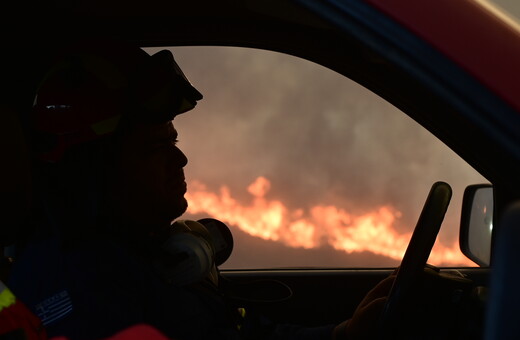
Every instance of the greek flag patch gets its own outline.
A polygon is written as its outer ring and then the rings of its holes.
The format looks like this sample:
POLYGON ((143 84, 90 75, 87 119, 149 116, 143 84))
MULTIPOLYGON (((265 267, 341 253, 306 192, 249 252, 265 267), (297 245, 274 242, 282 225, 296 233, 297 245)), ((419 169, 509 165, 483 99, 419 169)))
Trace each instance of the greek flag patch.
POLYGON ((68 292, 64 290, 46 299, 35 306, 35 313, 41 320, 43 325, 45 326, 49 324, 62 318, 72 312, 72 303, 68 292))

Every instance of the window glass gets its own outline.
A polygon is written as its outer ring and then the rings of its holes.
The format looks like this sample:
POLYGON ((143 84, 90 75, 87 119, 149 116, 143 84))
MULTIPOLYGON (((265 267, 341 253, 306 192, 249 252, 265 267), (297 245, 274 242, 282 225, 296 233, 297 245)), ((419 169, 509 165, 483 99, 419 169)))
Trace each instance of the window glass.
MULTIPOLYGON (((176 47, 171 49, 188 78, 203 93, 204 98, 193 111, 176 118, 174 122, 179 134, 179 146, 190 160, 185 170, 188 186, 188 211, 180 218, 193 219, 213 217, 225 222, 232 230, 235 242, 233 254, 221 268, 346 267, 387 267, 399 264, 432 183, 445 180, 454 190, 451 204, 429 262, 439 266, 476 266, 459 251, 458 238, 462 194, 466 185, 488 182, 433 135, 403 113, 367 89, 339 74, 314 63, 281 53, 252 49, 224 47, 176 47)), ((147 52, 154 53, 160 49, 150 48, 147 52)))

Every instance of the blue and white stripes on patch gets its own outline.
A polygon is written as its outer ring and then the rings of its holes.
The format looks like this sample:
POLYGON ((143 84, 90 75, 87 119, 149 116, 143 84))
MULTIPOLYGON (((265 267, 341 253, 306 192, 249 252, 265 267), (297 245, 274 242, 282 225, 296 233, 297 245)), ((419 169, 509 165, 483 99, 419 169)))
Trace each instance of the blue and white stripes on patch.
POLYGON ((72 312, 72 302, 68 293, 66 290, 64 290, 46 299, 35 306, 35 312, 41 320, 43 325, 45 326, 49 324, 62 318, 72 312))

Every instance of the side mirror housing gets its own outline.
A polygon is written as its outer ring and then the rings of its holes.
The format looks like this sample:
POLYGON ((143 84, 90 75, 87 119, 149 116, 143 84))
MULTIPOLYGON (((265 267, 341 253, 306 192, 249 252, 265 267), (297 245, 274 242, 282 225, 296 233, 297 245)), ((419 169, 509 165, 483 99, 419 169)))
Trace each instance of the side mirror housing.
POLYGON ((459 239, 461 251, 470 259, 481 266, 489 266, 490 264, 492 239, 494 199, 493 188, 491 184, 478 184, 468 186, 465 190, 463 198, 461 220, 460 235, 459 239))

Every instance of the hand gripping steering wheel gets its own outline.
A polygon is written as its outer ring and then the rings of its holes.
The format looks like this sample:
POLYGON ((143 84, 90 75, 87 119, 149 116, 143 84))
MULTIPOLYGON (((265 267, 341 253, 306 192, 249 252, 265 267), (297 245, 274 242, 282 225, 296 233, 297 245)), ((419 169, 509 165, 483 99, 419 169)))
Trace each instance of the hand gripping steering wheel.
POLYGON ((379 339, 395 339, 397 335, 396 332, 402 315, 407 306, 407 301, 410 294, 417 285, 428 259, 448 207, 451 198, 452 192, 450 185, 444 182, 436 182, 433 185, 427 198, 401 263, 398 269, 395 280, 391 289, 384 307, 379 321, 377 334, 379 339))

